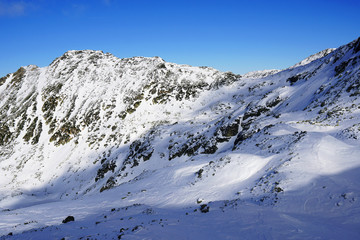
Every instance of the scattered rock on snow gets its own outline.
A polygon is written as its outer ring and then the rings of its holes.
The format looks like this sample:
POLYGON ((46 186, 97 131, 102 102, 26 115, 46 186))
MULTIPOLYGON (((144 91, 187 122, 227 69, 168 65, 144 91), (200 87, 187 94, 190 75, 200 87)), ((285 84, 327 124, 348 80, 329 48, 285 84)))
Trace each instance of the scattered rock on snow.
POLYGON ((69 216, 65 218, 62 222, 63 223, 67 223, 73 221, 75 221, 75 218, 73 216, 69 216))

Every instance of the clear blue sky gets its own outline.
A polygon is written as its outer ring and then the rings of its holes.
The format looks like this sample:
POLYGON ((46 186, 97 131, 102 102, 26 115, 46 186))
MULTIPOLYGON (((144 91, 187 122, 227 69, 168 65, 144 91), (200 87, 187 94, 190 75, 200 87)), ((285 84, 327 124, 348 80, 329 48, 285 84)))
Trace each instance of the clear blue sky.
POLYGON ((255 70, 284 68, 294 64, 306 57, 321 50, 346 44, 360 36, 360 0, 292 0, 280 1, 258 0, 105 0, 0 0, 0 76, 16 71, 20 66, 34 64, 41 67, 49 65, 54 59, 69 50, 93 49, 111 53, 120 58, 136 56, 159 56, 170 62, 200 66, 210 66, 223 71, 230 71, 241 74, 255 70))

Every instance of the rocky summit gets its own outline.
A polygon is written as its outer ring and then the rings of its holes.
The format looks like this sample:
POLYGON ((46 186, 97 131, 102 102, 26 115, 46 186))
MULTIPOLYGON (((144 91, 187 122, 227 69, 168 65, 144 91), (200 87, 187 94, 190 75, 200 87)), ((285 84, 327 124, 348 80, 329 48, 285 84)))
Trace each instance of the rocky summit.
POLYGON ((360 239, 360 146, 360 38, 338 48, 321 51, 286 69, 251 72, 242 76, 205 67, 195 67, 170 63, 158 57, 137 57, 120 59, 111 54, 93 50, 69 51, 46 67, 26 66, 0 79, 0 239, 273 239, 360 239))

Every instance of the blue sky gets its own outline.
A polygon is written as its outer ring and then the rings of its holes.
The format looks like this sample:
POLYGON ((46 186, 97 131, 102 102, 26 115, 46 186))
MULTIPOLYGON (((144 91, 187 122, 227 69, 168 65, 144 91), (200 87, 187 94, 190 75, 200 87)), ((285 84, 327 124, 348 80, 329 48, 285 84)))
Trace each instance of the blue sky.
POLYGON ((294 64, 306 57, 321 50, 346 44, 360 36, 360 0, 289 0, 285 1, 241 0, 166 0, 40 0, 0 0, 0 77, 16 70, 21 66, 34 64, 41 67, 49 65, 54 59, 69 50, 93 49, 111 53, 120 58, 139 56, 159 56, 170 62, 200 66, 210 66, 223 71, 230 71, 241 74, 255 70, 284 68, 294 64))

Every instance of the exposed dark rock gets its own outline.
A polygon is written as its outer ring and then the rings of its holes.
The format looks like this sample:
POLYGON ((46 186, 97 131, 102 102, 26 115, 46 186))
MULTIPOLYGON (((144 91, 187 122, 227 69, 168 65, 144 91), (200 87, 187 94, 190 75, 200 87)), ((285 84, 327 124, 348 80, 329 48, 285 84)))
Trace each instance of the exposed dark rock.
POLYGON ((292 85, 300 79, 300 76, 298 75, 294 76, 293 76, 287 79, 287 82, 290 82, 290 85, 292 85))
POLYGON ((114 172, 115 168, 116 168, 116 164, 115 161, 111 161, 109 162, 105 162, 99 170, 98 168, 97 175, 95 178, 95 182, 96 182, 101 179, 104 178, 105 174, 110 171, 114 172))
POLYGON ((0 78, 0 86, 1 86, 5 83, 8 78, 9 78, 10 74, 8 74, 5 76, 0 78))
POLYGON ((279 104, 281 101, 282 103, 282 99, 279 97, 278 97, 274 99, 273 100, 266 103, 266 105, 268 108, 272 108, 279 104))
POLYGON ((12 132, 10 130, 9 125, 8 127, 5 123, 1 123, 3 124, 0 124, 0 146, 2 146, 6 144, 11 141, 12 137, 12 132))
MULTIPOLYGON (((307 72, 303 72, 305 73, 301 73, 294 76, 290 77, 286 80, 286 82, 290 82, 290 85, 293 85, 300 80, 305 79, 306 81, 310 74, 307 72)), ((316 73, 316 70, 315 71, 316 73)))
POLYGON ((31 144, 35 145, 36 144, 39 142, 39 139, 41 135, 42 131, 42 123, 43 122, 39 121, 38 125, 35 131, 35 135, 32 140, 31 144))
POLYGON ((354 54, 358 53, 360 50, 360 36, 356 41, 354 45, 354 54))
MULTIPOLYGON (((257 106, 257 107, 249 109, 250 110, 246 111, 243 117, 242 121, 245 122, 248 118, 257 117, 259 116, 263 113, 267 112, 271 109, 269 109, 263 106, 257 106)), ((242 127, 244 128, 243 125, 242 127)))
POLYGON ((136 226, 130 231, 134 232, 143 228, 143 226, 142 225, 138 225, 136 226))
POLYGON ((139 163, 141 159, 144 161, 148 161, 151 157, 154 151, 150 144, 150 140, 147 136, 143 141, 139 140, 134 141, 129 147, 130 151, 126 159, 123 164, 123 165, 132 164, 132 167, 138 166, 139 163))
POLYGON ((222 134, 222 136, 227 137, 231 137, 237 135, 239 130, 240 121, 238 118, 235 122, 226 126, 222 126, 220 129, 222 134))
POLYGON ((75 221, 75 218, 73 216, 69 216, 65 218, 62 222, 64 224, 70 222, 75 221))
POLYGON ((164 63, 162 63, 158 65, 157 68, 162 69, 166 69, 166 67, 164 63))
POLYGON ((341 63, 337 66, 335 68, 335 74, 336 72, 335 76, 338 76, 345 71, 346 68, 349 63, 349 62, 351 59, 347 61, 345 61, 341 63))
POLYGON ((50 142, 55 142, 55 146, 63 145, 67 143, 75 136, 79 133, 80 133, 80 129, 77 125, 76 127, 75 121, 67 121, 69 122, 65 122, 52 136, 51 135, 50 142))
POLYGON ((91 126, 89 125, 100 120, 100 110, 98 105, 96 105, 86 113, 84 119, 83 118, 83 123, 87 126, 91 126))
POLYGON ((245 131, 241 131, 243 132, 240 132, 234 142, 234 148, 240 143, 249 138, 254 134, 251 132, 245 131))
POLYGON ((211 84, 210 87, 211 88, 217 89, 222 86, 227 86, 233 83, 241 78, 241 75, 237 75, 231 72, 226 72, 223 77, 215 80, 214 83, 211 84))
POLYGON ((200 204, 200 212, 205 213, 209 212, 210 207, 206 204, 202 204, 201 206, 200 204))
POLYGON ((197 176, 197 178, 202 178, 202 174, 204 170, 202 169, 201 169, 195 173, 197 176))
POLYGON ((112 175, 107 181, 105 185, 100 189, 100 192, 104 192, 102 191, 110 189, 116 184, 116 181, 114 177, 112 175))
POLYGON ((27 128, 26 133, 23 138, 27 143, 32 137, 33 137, 35 128, 38 120, 38 117, 37 117, 34 119, 33 120, 29 127, 27 128))
POLYGON ((206 146, 204 147, 204 151, 200 153, 203 154, 214 154, 218 149, 219 148, 215 145, 209 145, 211 146, 206 146))
POLYGON ((17 86, 22 80, 26 72, 26 70, 22 67, 20 67, 13 75, 13 77, 11 81, 12 86, 17 86))

